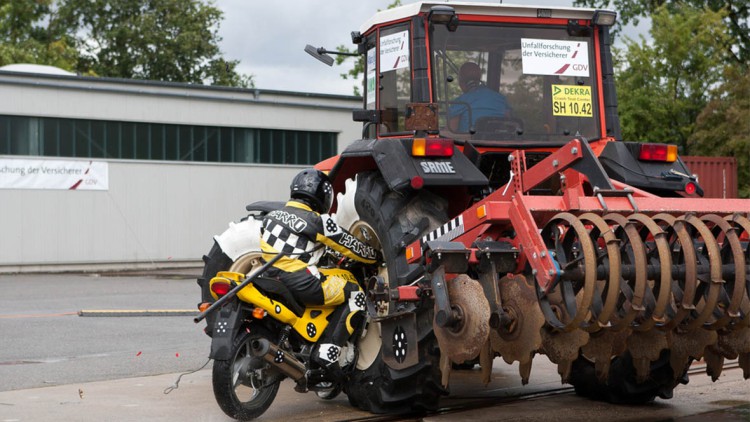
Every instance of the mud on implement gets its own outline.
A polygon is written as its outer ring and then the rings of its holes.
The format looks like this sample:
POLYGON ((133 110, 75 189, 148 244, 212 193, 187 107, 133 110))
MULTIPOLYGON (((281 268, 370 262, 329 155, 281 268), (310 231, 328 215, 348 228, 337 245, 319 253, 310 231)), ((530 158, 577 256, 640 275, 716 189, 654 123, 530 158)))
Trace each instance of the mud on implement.
MULTIPOLYGON (((579 374, 570 374, 583 358, 593 364, 598 382, 608 383, 612 358, 627 354, 632 361, 636 383, 645 383, 651 375, 651 365, 666 353, 676 382, 693 359, 705 358, 708 373, 715 381, 721 373, 724 359, 738 359, 746 378, 750 377, 750 329, 748 289, 750 282, 750 221, 747 214, 734 211, 748 207, 748 200, 721 200, 685 198, 662 198, 607 179, 583 141, 573 140, 528 170, 523 149, 509 154, 514 176, 507 188, 489 195, 448 223, 405 249, 411 262, 425 262, 430 271, 427 276, 436 302, 436 331, 448 333, 462 329, 468 314, 479 312, 476 304, 486 297, 489 316, 486 327, 471 327, 477 332, 489 332, 489 344, 479 349, 486 364, 497 353, 509 363, 518 360, 523 383, 528 381, 533 354, 544 353, 558 366, 563 382, 584 382, 579 374), (445 275, 471 273, 482 289, 469 300, 449 301, 451 282, 445 275), (550 178, 560 179, 560 195, 544 196, 528 194, 550 178), (591 187, 589 180, 598 180, 603 186, 591 187), (589 165, 573 167, 589 159, 589 165)), ((453 363, 459 363, 466 357, 461 348, 446 341, 440 348, 453 363)))

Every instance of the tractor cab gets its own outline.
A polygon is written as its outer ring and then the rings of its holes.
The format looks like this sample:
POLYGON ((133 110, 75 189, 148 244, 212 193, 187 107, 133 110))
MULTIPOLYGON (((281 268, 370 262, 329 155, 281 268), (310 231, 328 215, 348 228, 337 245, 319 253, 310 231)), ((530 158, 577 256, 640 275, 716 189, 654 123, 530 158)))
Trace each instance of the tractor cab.
MULTIPOLYGON (((392 190, 438 186, 460 186, 467 189, 467 196, 478 197, 506 185, 511 179, 510 155, 519 149, 524 151, 525 168, 531 168, 574 139, 584 142, 598 161, 587 175, 591 180, 593 172, 660 196, 702 195, 702 190, 679 157, 675 146, 621 141, 612 61, 610 27, 615 23, 616 13, 608 10, 478 3, 419 2, 378 12, 351 36, 364 60, 363 109, 354 111, 354 120, 364 122, 362 140, 352 144, 338 157, 318 166, 346 179, 358 171, 379 168, 392 190)), ((558 194, 559 186, 554 180, 535 193, 558 194)), ((309 47, 308 51, 330 65, 334 59, 319 55, 326 50, 309 47)), ((336 189, 344 186, 334 180, 336 189)))
POLYGON ((436 3, 424 2, 382 11, 363 25, 360 32, 352 35, 365 57, 364 105, 367 112, 359 114, 360 119, 370 123, 367 135, 371 138, 411 137, 417 132, 471 143, 476 147, 488 140, 490 144, 561 145, 577 135, 591 141, 617 135, 616 118, 607 119, 604 99, 614 95, 614 90, 602 81, 612 83, 608 28, 615 22, 615 12, 601 10, 458 3, 436 3))

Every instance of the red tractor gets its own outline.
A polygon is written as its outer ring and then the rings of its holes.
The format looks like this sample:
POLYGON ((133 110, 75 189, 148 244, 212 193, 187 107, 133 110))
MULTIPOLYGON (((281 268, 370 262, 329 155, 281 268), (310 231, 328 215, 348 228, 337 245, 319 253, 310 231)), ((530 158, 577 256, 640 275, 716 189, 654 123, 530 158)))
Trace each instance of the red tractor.
MULTIPOLYGON (((371 317, 352 379, 343 388, 353 405, 376 412, 435 407, 441 394, 447 393, 450 370, 457 365, 480 363, 483 380, 488 383, 493 360, 500 355, 506 363, 519 362, 521 381, 527 383, 534 355, 543 353, 558 366, 562 381, 573 384, 579 394, 615 402, 636 403, 671 397, 674 386, 687 381, 686 371, 692 360, 705 359, 710 377, 718 378, 724 359, 738 359, 747 379, 750 375, 750 200, 701 198, 702 190, 671 144, 621 141, 612 61, 610 28, 617 18, 613 11, 474 3, 421 2, 379 12, 351 36, 364 59, 364 109, 354 112, 354 120, 364 122, 362 138, 317 167, 328 172, 338 194, 336 208, 339 225, 382 251, 385 260, 365 285, 371 317)), ((221 268, 247 273, 258 261, 253 245, 237 246, 237 232, 222 235, 209 255, 202 285, 221 268)), ((307 48, 313 55, 330 60, 325 49, 307 48)))

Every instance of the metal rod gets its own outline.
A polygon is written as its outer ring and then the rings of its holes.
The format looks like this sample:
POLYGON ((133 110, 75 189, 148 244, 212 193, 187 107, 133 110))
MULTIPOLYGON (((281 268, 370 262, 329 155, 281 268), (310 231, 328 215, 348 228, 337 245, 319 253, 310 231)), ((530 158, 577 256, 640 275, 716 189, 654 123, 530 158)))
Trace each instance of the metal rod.
MULTIPOLYGON (((581 281, 586 277, 582 268, 577 267, 566 270, 561 277, 566 280, 577 281, 581 281)), ((636 269, 634 265, 624 264, 621 268, 621 276, 624 280, 631 281, 635 280, 636 269)), ((686 272, 685 265, 679 264, 673 264, 671 267, 671 275, 672 279, 680 280, 684 279, 686 272)), ((726 280, 734 279, 737 268, 734 264, 722 264, 722 278, 726 280)), ((661 269, 660 265, 656 264, 650 264, 646 267, 648 279, 660 279, 661 269)), ((609 266, 601 264, 597 266, 597 279, 606 279, 609 274, 609 266)), ((710 271, 710 264, 699 264, 696 266, 698 274, 708 274, 710 271)), ((746 274, 750 274, 750 265, 745 265, 746 274)))

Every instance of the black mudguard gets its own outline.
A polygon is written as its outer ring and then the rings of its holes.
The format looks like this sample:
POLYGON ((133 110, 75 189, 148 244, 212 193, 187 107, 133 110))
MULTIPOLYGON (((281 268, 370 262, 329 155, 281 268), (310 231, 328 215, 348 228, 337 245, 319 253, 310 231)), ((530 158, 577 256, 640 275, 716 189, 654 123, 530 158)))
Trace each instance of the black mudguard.
POLYGON ((689 170, 679 157, 676 162, 651 162, 641 161, 637 159, 639 143, 627 142, 609 142, 599 156, 599 160, 610 178, 640 189, 662 196, 673 196, 678 192, 684 192, 686 183, 691 182, 697 186, 696 193, 702 197, 703 190, 692 176, 689 170))
POLYGON ((231 358, 231 349, 235 337, 241 324, 241 306, 239 300, 235 299, 227 303, 216 312, 212 329, 212 336, 211 349, 209 357, 215 360, 227 360, 231 358))
POLYGON ((338 162, 331 172, 333 176, 344 166, 348 158, 371 157, 391 190, 400 191, 409 187, 413 178, 417 176, 422 178, 425 186, 488 186, 488 180, 471 161, 459 150, 454 147, 454 154, 450 157, 431 158, 413 157, 411 153, 411 139, 381 139, 377 140, 363 140, 352 143, 341 155, 338 162))

